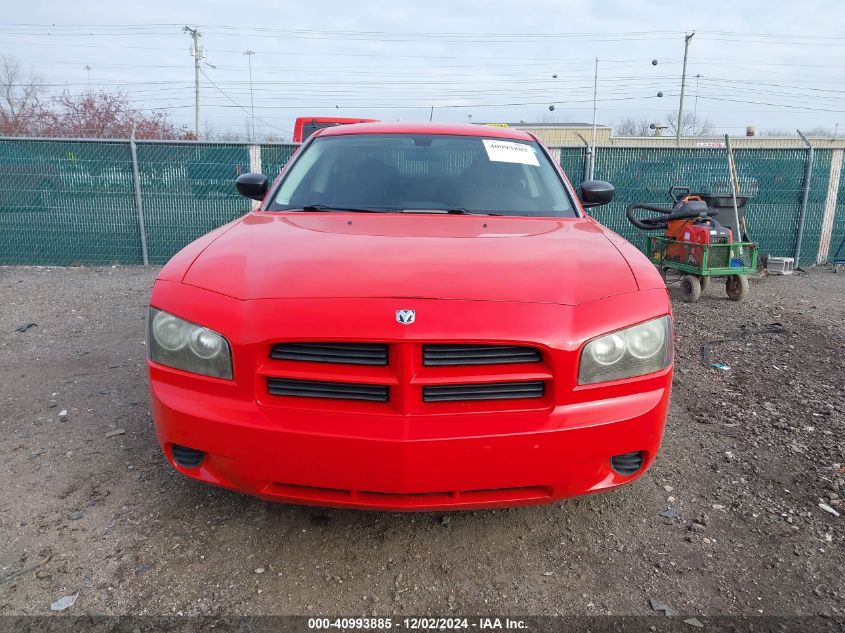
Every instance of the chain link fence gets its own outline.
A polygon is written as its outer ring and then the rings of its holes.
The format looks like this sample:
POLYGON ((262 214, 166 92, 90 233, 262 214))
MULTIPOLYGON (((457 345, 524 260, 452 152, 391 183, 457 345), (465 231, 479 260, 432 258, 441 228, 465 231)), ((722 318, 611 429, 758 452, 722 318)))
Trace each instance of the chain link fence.
MULTIPOLYGON (((274 179, 297 147, 290 144, 257 145, 167 141, 138 141, 135 145, 137 183, 133 173, 133 155, 130 142, 39 139, 0 139, 0 264, 68 265, 141 264, 145 242, 149 263, 161 264, 192 240, 250 210, 250 201, 236 194, 233 180, 241 173, 257 170, 274 179)), ((642 248, 646 237, 625 220, 624 207, 635 201, 669 205, 668 186, 687 185, 694 191, 731 193, 725 150, 717 148, 633 147, 596 147, 594 177, 614 183, 617 193, 614 203, 590 211, 598 220, 642 248)), ((735 151, 741 193, 753 195, 746 210, 750 233, 762 251, 789 257, 795 252, 808 151, 793 147, 744 147, 735 151)), ((831 257, 845 234, 845 178, 841 178, 842 149, 815 150, 801 250, 801 265, 811 265, 831 257)), ((586 146, 553 148, 553 153, 575 185, 583 180, 589 155, 586 146)))
MULTIPOLYGON (((731 185, 725 149, 646 148, 600 148, 596 155, 595 178, 613 182, 619 195, 610 205, 595 210, 594 215, 599 221, 638 245, 642 244, 641 232, 627 222, 624 208, 633 201, 669 205, 668 186, 673 185, 686 185, 694 192, 731 194, 731 185)), ((778 149, 735 149, 735 155, 741 194, 752 196, 745 211, 751 238, 759 243, 761 251, 781 256, 792 256, 795 251, 807 156, 807 151, 798 148, 778 149)), ((812 179, 805 215, 805 224, 802 248, 802 265, 816 264, 830 165, 831 150, 815 151, 812 179)))

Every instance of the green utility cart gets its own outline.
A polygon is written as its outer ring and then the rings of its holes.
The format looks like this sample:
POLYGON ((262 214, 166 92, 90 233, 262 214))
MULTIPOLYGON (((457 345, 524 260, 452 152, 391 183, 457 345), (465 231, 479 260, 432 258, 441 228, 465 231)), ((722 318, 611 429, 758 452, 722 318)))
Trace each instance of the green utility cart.
POLYGON ((650 259, 661 271, 665 275, 668 270, 673 269, 685 274, 680 280, 681 296, 686 301, 695 302, 709 285, 710 281, 713 277, 726 277, 726 293, 731 300, 740 301, 746 298, 750 287, 746 276, 757 273, 757 245, 752 242, 736 242, 721 244, 698 244, 679 240, 664 236, 648 236, 646 244, 646 253, 650 259))

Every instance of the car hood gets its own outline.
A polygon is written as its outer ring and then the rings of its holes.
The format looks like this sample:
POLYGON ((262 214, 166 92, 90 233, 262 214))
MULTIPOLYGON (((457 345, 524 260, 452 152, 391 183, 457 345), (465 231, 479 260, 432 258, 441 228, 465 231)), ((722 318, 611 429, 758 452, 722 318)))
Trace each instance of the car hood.
POLYGON ((223 232, 196 257, 181 281, 185 283, 244 300, 271 298, 401 297, 576 304, 639 289, 626 259, 593 221, 582 218, 553 219, 421 214, 253 213, 223 232))

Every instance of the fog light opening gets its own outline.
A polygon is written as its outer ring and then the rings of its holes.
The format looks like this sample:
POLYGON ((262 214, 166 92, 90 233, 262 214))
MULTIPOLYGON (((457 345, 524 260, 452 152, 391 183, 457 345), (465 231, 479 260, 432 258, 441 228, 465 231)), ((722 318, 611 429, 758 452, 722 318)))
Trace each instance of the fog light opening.
POLYGON ((185 468, 194 468, 200 465, 204 458, 205 454, 203 451, 175 444, 171 446, 171 455, 178 466, 185 468))
POLYGON ((614 456, 610 458, 611 467, 617 474, 625 476, 633 475, 641 469, 644 462, 645 453, 642 451, 638 451, 614 456))

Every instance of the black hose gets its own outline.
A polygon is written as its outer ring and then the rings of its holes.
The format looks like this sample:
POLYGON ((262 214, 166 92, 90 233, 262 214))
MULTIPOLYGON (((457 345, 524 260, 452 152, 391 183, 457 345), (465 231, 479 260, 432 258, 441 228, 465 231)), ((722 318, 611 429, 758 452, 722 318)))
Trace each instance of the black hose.
POLYGON ((658 212, 662 214, 670 214, 673 208, 667 208, 645 203, 632 203, 626 209, 626 215, 629 221, 635 226, 641 229, 649 231, 662 229, 666 227, 667 220, 662 217, 640 219, 635 216, 633 212, 637 209, 641 209, 658 212))
POLYGON ((635 226, 641 229, 649 231, 664 229, 670 220, 690 219, 699 217, 703 215, 712 217, 718 215, 718 210, 713 209, 709 209, 705 212, 689 210, 675 210, 675 207, 669 208, 643 203, 633 203, 626 208, 626 215, 629 221, 635 226), (657 212, 665 215, 651 218, 637 218, 633 213, 635 209, 640 209, 657 212))

